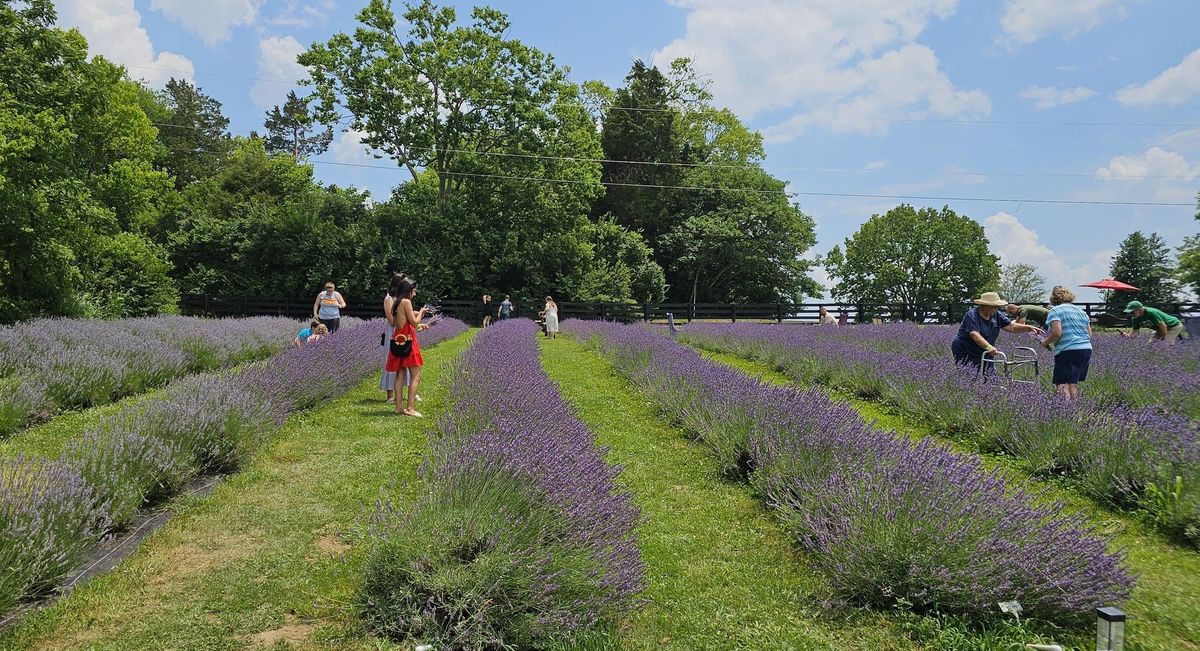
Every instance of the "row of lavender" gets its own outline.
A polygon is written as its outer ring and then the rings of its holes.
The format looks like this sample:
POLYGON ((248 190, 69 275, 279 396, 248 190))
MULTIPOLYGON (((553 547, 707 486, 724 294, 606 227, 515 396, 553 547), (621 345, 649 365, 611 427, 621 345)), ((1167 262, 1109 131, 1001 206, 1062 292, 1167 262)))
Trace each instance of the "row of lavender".
POLYGON ((901 605, 918 610, 994 617, 996 602, 1018 599, 1029 616, 1057 622, 1078 623, 1089 617, 1094 607, 1123 602, 1134 582, 1124 565, 1123 553, 1109 551, 1109 544, 1081 515, 1064 513, 1064 506, 1008 484, 1002 475, 986 470, 975 456, 957 454, 927 439, 915 442, 867 424, 850 406, 833 401, 819 391, 771 386, 707 360, 693 350, 640 327, 571 320, 562 327, 609 357, 616 367, 705 445, 731 475, 745 477, 809 556, 809 562, 824 572, 839 600, 887 609, 901 605))
MULTIPOLYGON (((1093 384, 1103 384, 1103 374, 1088 375, 1084 398, 1071 404, 1036 386, 979 381, 975 373, 951 363, 946 349, 940 357, 926 354, 933 336, 921 328, 880 326, 845 329, 825 329, 764 325, 696 325, 688 327, 685 340, 752 358, 772 366, 802 382, 843 388, 865 397, 879 399, 942 432, 967 440, 983 451, 1000 451, 1017 458, 1035 475, 1066 475, 1087 495, 1119 509, 1139 510, 1152 525, 1187 544, 1200 547, 1200 433, 1197 422, 1173 409, 1164 410, 1151 406, 1135 408, 1112 399, 1103 391, 1093 392, 1093 384)), ((1116 375, 1109 353, 1128 364, 1134 358, 1165 364, 1176 349, 1104 336, 1098 337, 1093 359, 1110 377, 1116 375)), ((1186 378, 1191 352, 1181 351, 1179 378, 1186 378)), ((1151 376, 1145 367, 1132 367, 1126 374, 1145 379, 1151 376)), ((946 336, 946 329, 935 329, 934 334, 946 336)))
MULTIPOLYGON (((381 328, 362 325, 233 371, 192 376, 173 383, 159 397, 128 406, 70 443, 56 460, 21 457, 0 460, 0 578, 0 613, 24 597, 51 590, 99 539, 126 526, 145 502, 166 498, 201 474, 232 471, 276 429, 286 416, 344 392, 381 366, 383 355, 379 334, 381 328)), ((464 323, 446 319, 424 337, 427 345, 465 331, 464 323)))
MULTIPOLYGON (((1126 338, 1113 334, 1099 334, 1093 338, 1094 351, 1086 387, 1089 398, 1096 403, 1112 407, 1123 406, 1135 409, 1149 408, 1181 414, 1200 420, 1200 346, 1187 345, 1170 347, 1150 341, 1144 336, 1126 338)), ((904 358, 942 362, 949 358, 949 343, 957 331, 957 326, 921 326, 913 324, 860 325, 853 328, 831 328, 805 333, 809 336, 882 353, 896 354, 904 358)), ((1053 365, 1053 354, 1039 347, 1033 335, 1002 335, 998 345, 1005 350, 1019 345, 1035 349, 1044 370, 1053 365)), ((1042 380, 1047 392, 1053 392, 1050 373, 1043 373, 1042 380)))
POLYGON ((420 468, 425 488, 415 502, 407 499, 381 504, 372 522, 373 546, 367 566, 362 611, 372 631, 396 639, 414 639, 433 643, 438 648, 544 648, 611 624, 636 605, 645 572, 633 533, 640 515, 630 496, 616 485, 620 469, 606 464, 592 434, 562 399, 540 365, 534 322, 510 319, 483 330, 461 360, 452 380, 450 404, 432 439, 430 457, 420 468))
POLYGON ((219 320, 172 316, 105 321, 81 319, 43 319, 0 328, 0 438, 65 409, 92 407, 153 388, 185 375, 226 367, 275 354, 290 344, 299 324, 294 320, 276 317, 219 320))

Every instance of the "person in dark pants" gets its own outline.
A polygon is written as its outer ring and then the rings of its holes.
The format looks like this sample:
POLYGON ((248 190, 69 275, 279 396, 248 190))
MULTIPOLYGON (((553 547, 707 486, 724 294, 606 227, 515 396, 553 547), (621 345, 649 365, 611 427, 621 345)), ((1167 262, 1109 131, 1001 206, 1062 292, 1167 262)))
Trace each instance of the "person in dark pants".
POLYGON ((313 311, 313 317, 328 328, 331 333, 336 332, 340 323, 340 310, 346 308, 346 302, 340 293, 336 291, 336 285, 331 281, 326 283, 325 290, 318 295, 314 302, 313 311))
POLYGON ((998 310, 1008 304, 995 292, 986 292, 979 299, 975 299, 976 307, 970 309, 964 317, 959 330, 951 344, 951 349, 955 362, 959 364, 979 368, 984 355, 992 356, 996 351, 995 343, 1001 330, 1012 333, 1024 332, 1043 333, 1041 329, 1031 325, 1014 323, 1003 313, 998 310))
POLYGON ((1054 353, 1053 383, 1061 396, 1071 402, 1080 396, 1079 383, 1086 380, 1092 352, 1090 320, 1085 312, 1073 303, 1076 294, 1064 287, 1056 286, 1051 293, 1050 302, 1054 307, 1048 312, 1047 323, 1049 334, 1041 345, 1054 353))

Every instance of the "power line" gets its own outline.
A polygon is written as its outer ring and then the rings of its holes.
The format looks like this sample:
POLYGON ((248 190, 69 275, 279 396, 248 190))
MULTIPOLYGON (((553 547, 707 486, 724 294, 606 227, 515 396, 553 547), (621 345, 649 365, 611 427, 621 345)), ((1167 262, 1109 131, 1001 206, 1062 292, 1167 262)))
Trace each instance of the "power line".
MULTIPOLYGON (((763 169, 761 165, 717 163, 695 163, 660 161, 644 161, 566 156, 554 156, 520 153, 485 151, 465 149, 441 148, 442 152, 525 159, 578 162, 590 162, 601 163, 692 168, 737 169, 763 169)), ((973 177, 985 176, 1016 177, 1093 178, 1095 174, 1076 173, 996 172, 945 171, 932 173, 936 176, 950 176, 973 177)), ((771 165, 772 171, 795 171, 821 173, 877 174, 886 171, 882 169, 815 168, 811 167, 781 166, 771 165)), ((1194 179, 1198 175, 1138 175, 1112 174, 1108 179, 1130 180, 1158 178, 1171 179, 1194 179)), ((180 128, 203 129, 193 125, 180 125, 161 123, 150 123, 155 126, 180 128)), ((408 149, 422 151, 440 151, 435 147, 408 146, 408 149)))
MULTIPOLYGON (((1078 127, 1200 127, 1200 122, 1122 122, 1100 121, 1061 121, 965 119, 961 118, 926 118, 874 116, 839 113, 839 119, 850 117, 852 121, 867 123, 875 122, 1015 126, 1078 127)), ((299 80, 288 80, 183 70, 124 64, 127 68, 225 78, 292 85, 301 85, 299 80)), ((605 111, 683 113, 692 112, 687 109, 672 108, 626 107, 609 105, 601 108, 605 111)), ((480 98, 486 102, 496 104, 513 103, 512 98, 503 97, 499 98, 480 98)), ((578 106, 586 109, 591 108, 582 102, 565 100, 560 97, 555 99, 555 103, 559 103, 578 106)))

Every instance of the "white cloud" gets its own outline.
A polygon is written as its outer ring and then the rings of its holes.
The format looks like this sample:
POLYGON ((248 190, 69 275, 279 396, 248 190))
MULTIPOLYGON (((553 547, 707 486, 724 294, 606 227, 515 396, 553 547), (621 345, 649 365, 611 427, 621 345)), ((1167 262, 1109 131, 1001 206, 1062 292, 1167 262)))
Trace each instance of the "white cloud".
POLYGON ((330 151, 335 162, 362 164, 368 163, 375 160, 367 146, 362 143, 362 139, 366 136, 365 132, 354 130, 346 130, 331 143, 330 151))
POLYGON ((1112 180, 1141 181, 1155 178, 1172 177, 1179 181, 1190 181, 1200 175, 1200 166, 1193 166, 1180 153, 1153 146, 1141 154, 1133 156, 1114 156, 1106 167, 1097 169, 1095 173, 1096 178, 1108 181, 1112 180))
POLYGON ((821 0, 673 0, 676 4, 689 10, 686 34, 654 53, 653 62, 662 68, 677 57, 692 57, 697 69, 711 77, 716 100, 747 118, 769 111, 788 109, 796 115, 763 133, 772 141, 785 141, 814 125, 840 132, 885 133, 889 125, 882 117, 978 117, 990 112, 990 102, 981 90, 958 90, 942 70, 932 49, 914 42, 933 18, 946 18, 954 12, 958 0, 862 0, 855 2, 828 2, 821 0))
POLYGON ((151 8, 166 15, 189 31, 198 36, 209 46, 215 46, 227 40, 235 27, 253 24, 265 0, 152 0, 151 8))
POLYGON ((873 171, 882 169, 886 168, 889 164, 889 160, 876 160, 870 162, 865 166, 865 170, 869 171, 873 171))
POLYGON ((1090 98, 1096 94, 1096 90, 1082 86, 1067 88, 1046 87, 1033 85, 1022 90, 1019 94, 1021 98, 1034 101, 1034 108, 1039 111, 1075 103, 1090 98))
POLYGON ((1157 140, 1157 144, 1163 148, 1177 151, 1190 152, 1200 152, 1200 128, 1196 128, 1174 132, 1166 135, 1157 140))
POLYGON ((294 83, 307 76, 306 69, 295 60, 305 49, 293 36, 285 37, 269 37, 262 40, 259 47, 258 74, 259 79, 251 87, 250 96, 256 106, 267 109, 277 104, 281 104, 289 88, 299 84, 294 83))
POLYGON ((1126 105, 1145 107, 1180 104, 1200 94, 1200 48, 1189 54, 1177 65, 1166 70, 1144 84, 1127 86, 1115 94, 1118 101, 1126 105))
POLYGON ((1001 18, 1001 26, 1005 34, 1003 41, 1008 45, 1013 46, 1031 43, 1053 34, 1060 33, 1067 39, 1093 29, 1107 20, 1124 18, 1125 12, 1120 0, 1008 0, 1001 18))
POLYGON ((159 87, 172 77, 189 80, 194 79, 194 65, 188 58, 172 52, 161 52, 157 54, 147 32, 141 25, 141 16, 134 6, 133 0, 58 0, 59 25, 78 28, 88 41, 90 54, 103 56, 113 62, 127 66, 131 77, 144 79, 150 86, 159 87))
POLYGON ((289 26, 307 28, 324 21, 336 7, 336 0, 316 0, 312 2, 301 2, 297 0, 289 0, 285 6, 278 13, 267 20, 269 24, 279 26, 289 26))
POLYGON ((1014 215, 1004 212, 999 212, 986 218, 983 223, 992 252, 1000 257, 1000 264, 1025 263, 1034 265, 1045 278, 1049 286, 1062 285, 1074 288, 1082 300, 1099 296, 1094 291, 1078 288, 1080 284, 1106 277, 1114 250, 1104 250, 1093 252, 1083 257, 1075 256, 1062 256, 1041 241, 1037 231, 1026 226, 1014 215))

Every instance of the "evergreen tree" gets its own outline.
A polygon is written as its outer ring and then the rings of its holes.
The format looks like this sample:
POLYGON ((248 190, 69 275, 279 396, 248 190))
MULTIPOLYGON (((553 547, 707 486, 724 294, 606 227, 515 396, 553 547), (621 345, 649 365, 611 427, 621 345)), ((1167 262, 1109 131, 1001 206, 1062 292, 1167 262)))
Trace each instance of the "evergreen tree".
POLYGON ((185 80, 169 79, 159 98, 167 108, 166 121, 157 125, 159 130, 159 139, 167 149, 162 165, 174 177, 177 188, 182 189, 200 180, 217 174, 233 147, 232 140, 227 130, 230 121, 221 112, 221 102, 205 94, 200 89, 185 80))
POLYGON ((1140 288, 1135 291, 1115 291, 1105 293, 1109 311, 1123 309, 1130 300, 1137 300, 1147 305, 1159 307, 1175 302, 1178 286, 1175 277, 1176 269, 1175 262, 1170 249, 1158 234, 1152 233, 1148 236, 1136 230, 1123 241, 1117 254, 1113 259, 1110 269, 1110 277, 1140 288))
POLYGON ((266 130, 264 142, 267 151, 272 154, 286 153, 292 156, 298 162, 322 153, 328 149, 333 137, 332 126, 320 131, 315 118, 309 111, 307 101, 298 97, 294 91, 290 91, 282 107, 277 105, 267 113, 264 125, 266 130))

